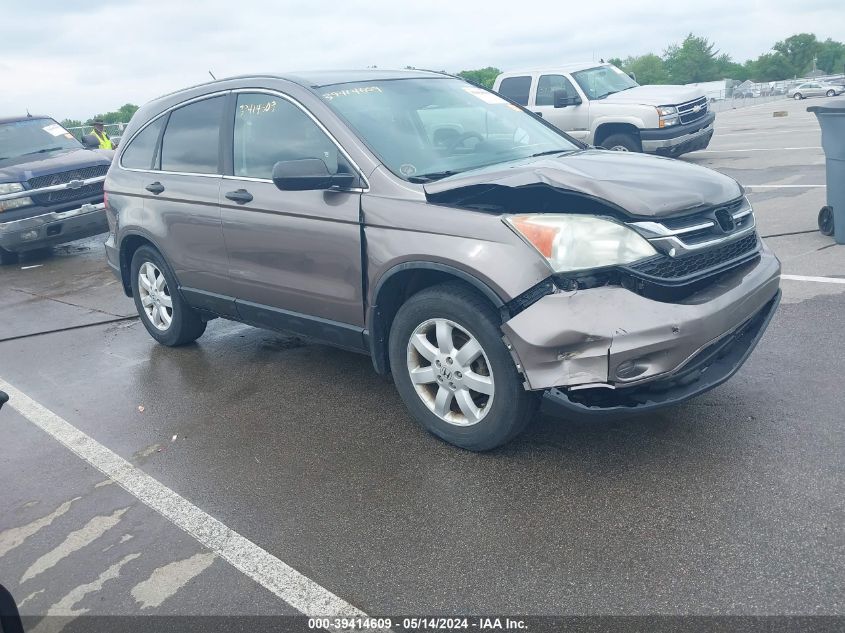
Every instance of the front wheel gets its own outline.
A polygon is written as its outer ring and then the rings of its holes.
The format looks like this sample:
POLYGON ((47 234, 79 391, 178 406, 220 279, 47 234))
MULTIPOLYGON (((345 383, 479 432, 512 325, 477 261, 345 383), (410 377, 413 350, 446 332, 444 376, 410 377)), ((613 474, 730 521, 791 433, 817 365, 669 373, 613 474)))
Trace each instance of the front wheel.
POLYGON ((803 95, 800 93, 795 93, 793 98, 796 100, 800 100, 803 99, 803 95))
POLYGON ((828 90, 826 94, 827 97, 832 97, 836 95, 836 94, 835 90, 831 89, 832 90, 828 90))
POLYGON ((206 323, 197 312, 186 303, 179 292, 175 276, 167 263, 159 252, 150 246, 142 246, 134 254, 131 266, 131 276, 133 296, 141 321, 151 336, 161 344, 169 346, 180 346, 194 341, 205 332, 206 323))
POLYGON ((537 394, 526 391, 514 362, 502 341, 498 314, 486 300, 473 290, 458 283, 446 283, 418 292, 402 305, 392 324, 389 340, 390 365, 396 386, 408 410, 429 432, 454 445, 473 451, 489 450, 508 442, 523 430, 532 416, 539 400, 537 394))
POLYGON ((12 265, 18 262, 18 253, 8 251, 0 247, 0 265, 12 265))
POLYGON ((641 152, 642 150, 639 140, 630 134, 620 133, 609 135, 600 145, 608 150, 626 152, 641 152))

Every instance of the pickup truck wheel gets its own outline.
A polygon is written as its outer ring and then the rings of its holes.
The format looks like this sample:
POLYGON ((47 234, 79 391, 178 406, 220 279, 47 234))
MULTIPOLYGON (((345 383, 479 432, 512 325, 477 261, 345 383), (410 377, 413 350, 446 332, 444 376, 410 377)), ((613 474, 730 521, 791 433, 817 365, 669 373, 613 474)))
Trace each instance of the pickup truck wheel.
POLYGON ((141 320, 150 335, 161 344, 169 346, 180 346, 194 341, 205 332, 206 322, 184 300, 178 290, 178 285, 174 274, 160 253, 152 247, 142 246, 134 254, 131 265, 131 278, 134 301, 141 320))
POLYGON ((12 265, 18 263, 18 253, 8 251, 0 247, 0 265, 12 265))
POLYGON ((479 451, 489 450, 508 442, 523 430, 531 418, 539 401, 539 395, 525 390, 514 362, 502 341, 498 314, 482 296, 461 284, 449 282, 424 290, 414 295, 401 307, 392 324, 389 340, 390 361, 395 384, 407 408, 425 429, 447 442, 468 450, 479 451))
POLYGON ((639 140, 630 134, 620 133, 609 135, 601 144, 601 146, 612 151, 637 152, 641 152, 642 150, 639 140))

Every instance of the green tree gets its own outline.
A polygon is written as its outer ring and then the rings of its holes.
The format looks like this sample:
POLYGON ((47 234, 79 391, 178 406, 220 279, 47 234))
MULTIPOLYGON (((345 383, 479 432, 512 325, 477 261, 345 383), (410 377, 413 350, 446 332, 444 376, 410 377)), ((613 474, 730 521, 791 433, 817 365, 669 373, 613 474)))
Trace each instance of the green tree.
POLYGON ((94 120, 101 119, 103 120, 105 124, 121 123, 125 123, 129 121, 134 113, 138 110, 139 106, 127 103, 120 107, 118 110, 95 115, 86 121, 85 125, 91 125, 94 120))
POLYGON ((63 127, 68 128, 78 127, 82 126, 82 122, 80 120, 72 119, 63 119, 60 123, 63 127))
POLYGON ((619 67, 627 73, 632 73, 636 76, 636 81, 642 85, 659 84, 665 84, 669 83, 669 75, 666 69, 664 61, 660 57, 652 53, 639 56, 631 56, 625 59, 619 67))
POLYGON ((801 33, 789 37, 782 41, 778 42, 772 47, 774 51, 783 55, 790 65, 792 69, 790 76, 795 75, 802 75, 812 70, 812 65, 813 59, 819 54, 821 45, 814 34, 806 33, 801 33))
POLYGON ((690 33, 685 39, 681 45, 673 44, 668 47, 664 54, 664 61, 666 69, 672 82, 682 84, 715 80, 719 79, 719 66, 717 60, 718 51, 714 50, 714 45, 705 38, 696 36, 690 33))
POLYGON ((457 73, 459 76, 471 82, 484 86, 488 88, 492 88, 496 78, 502 72, 498 68, 492 67, 486 67, 481 69, 471 70, 465 70, 457 73))
POLYGON ((829 38, 819 44, 817 55, 817 67, 827 73, 842 73, 845 69, 845 44, 829 38))
POLYGON ((717 56, 716 61, 718 75, 717 79, 723 79, 728 78, 742 81, 748 78, 748 74, 746 68, 741 64, 733 61, 729 54, 724 53, 717 56))
POLYGON ((795 75, 794 69, 785 56, 778 52, 760 55, 756 60, 749 60, 745 66, 748 78, 756 82, 778 81, 790 78, 795 75))

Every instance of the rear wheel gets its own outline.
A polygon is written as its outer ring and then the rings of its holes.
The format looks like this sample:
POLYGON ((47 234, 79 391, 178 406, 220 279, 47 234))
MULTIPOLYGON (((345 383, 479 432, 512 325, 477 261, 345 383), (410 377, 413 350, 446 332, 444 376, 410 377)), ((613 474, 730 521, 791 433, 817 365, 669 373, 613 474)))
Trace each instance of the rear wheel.
POLYGON ((818 217, 818 225, 821 233, 826 236, 830 236, 834 234, 834 220, 831 206, 825 206, 820 211, 818 217))
POLYGON ((169 346, 180 346, 194 341, 205 332, 206 323, 199 314, 186 303, 179 292, 175 276, 167 263, 158 251, 149 246, 142 246, 134 254, 131 266, 131 276, 133 296, 140 318, 150 335, 161 344, 169 346))
POLYGON ((0 247, 0 265, 12 265, 18 262, 18 253, 8 251, 0 247))
POLYGON ((828 90, 826 94, 827 97, 832 97, 836 95, 836 94, 835 90, 831 89, 832 90, 828 90))
POLYGON ((492 306, 476 292, 458 283, 447 283, 424 290, 413 296, 401 307, 392 324, 389 341, 390 362, 395 384, 409 411, 430 432, 452 444, 473 451, 489 450, 508 442, 524 429, 536 409, 538 395, 525 390, 514 362, 501 339, 500 320, 492 306))
POLYGON ((632 135, 623 133, 609 135, 601 144, 601 146, 612 151, 635 152, 641 152, 642 150, 639 140, 632 135))

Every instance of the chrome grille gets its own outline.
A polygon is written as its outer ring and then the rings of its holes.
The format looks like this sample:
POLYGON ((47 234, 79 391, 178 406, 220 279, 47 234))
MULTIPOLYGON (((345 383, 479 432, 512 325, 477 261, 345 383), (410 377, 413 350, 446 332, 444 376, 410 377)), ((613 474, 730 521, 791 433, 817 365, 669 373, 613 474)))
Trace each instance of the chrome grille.
MULTIPOLYGON (((84 180, 104 176, 108 170, 109 165, 97 165, 33 178, 28 181, 30 188, 35 189, 60 185, 68 183, 74 180, 84 180)), ((88 198, 103 193, 103 182, 98 182, 71 189, 71 188, 39 194, 35 192, 31 197, 35 203, 41 205, 52 205, 65 202, 88 198)))
POLYGON ((708 110, 707 98, 703 96, 699 98, 679 105, 677 107, 681 124, 687 124, 692 123, 702 118, 707 114, 708 110))
POLYGON ((747 261, 757 255, 760 243, 755 229, 755 220, 752 209, 746 198, 742 197, 725 203, 682 215, 653 221, 634 222, 629 224, 648 240, 661 254, 626 267, 630 272, 637 276, 672 285, 687 283, 726 271, 747 261))
POLYGON ((655 248, 671 256, 683 254, 718 245, 723 242, 743 237, 754 230, 755 222, 752 208, 745 198, 739 198, 732 201, 681 216, 651 221, 632 222, 630 225, 650 241, 655 248))
POLYGON ((758 240, 756 233, 752 233, 743 238, 713 248, 679 257, 671 257, 663 255, 630 265, 629 269, 643 275, 656 279, 675 282, 692 277, 720 272, 745 261, 752 255, 757 252, 758 240))
POLYGON ((36 177, 28 181, 29 186, 34 189, 68 183, 73 180, 83 180, 105 175, 108 170, 109 165, 96 165, 88 167, 36 177))

